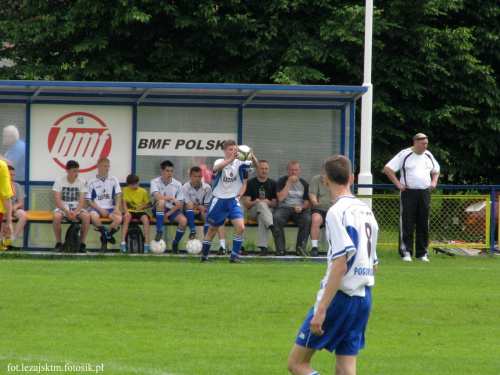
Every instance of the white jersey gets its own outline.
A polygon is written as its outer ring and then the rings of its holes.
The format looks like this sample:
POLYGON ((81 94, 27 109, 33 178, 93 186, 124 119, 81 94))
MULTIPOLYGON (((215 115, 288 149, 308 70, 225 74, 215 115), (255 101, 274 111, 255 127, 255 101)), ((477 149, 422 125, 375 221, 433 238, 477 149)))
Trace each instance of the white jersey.
POLYGON ((415 153, 411 147, 400 152, 385 165, 394 172, 400 172, 400 182, 412 189, 429 189, 431 182, 431 174, 439 173, 440 169, 439 165, 431 153, 427 151, 420 155, 415 153))
POLYGON ((202 205, 208 206, 209 203, 212 197, 212 187, 208 184, 204 182, 201 182, 201 186, 197 188, 193 187, 191 181, 186 183, 182 187, 186 203, 189 202, 193 202, 195 206, 204 206, 202 205))
POLYGON ((80 197, 82 193, 87 193, 88 191, 86 182, 83 178, 77 177, 73 183, 69 183, 66 176, 62 176, 55 180, 52 190, 61 193, 61 203, 68 209, 72 211, 80 204, 80 197))
MULTIPOLYGON (((158 193, 163 196, 170 196, 174 197, 182 203, 186 200, 183 192, 182 185, 177 179, 171 178, 171 182, 163 182, 161 176, 151 180, 150 186, 150 193, 154 200, 154 194, 158 193)), ((169 210, 173 208, 175 205, 171 200, 166 202, 166 208, 169 210)), ((153 207, 156 203, 154 201, 153 207)))
POLYGON ((116 195, 122 194, 120 184, 117 178, 108 176, 103 179, 99 179, 97 175, 93 179, 88 182, 88 190, 86 198, 87 201, 91 200, 95 203, 100 207, 104 209, 115 209, 115 199, 114 201, 116 195))
POLYGON ((374 275, 373 266, 378 263, 376 251, 376 247, 379 228, 371 209, 365 204, 353 196, 343 196, 338 198, 326 215, 326 229, 329 246, 328 255, 328 266, 326 276, 321 282, 321 288, 317 295, 316 308, 323 295, 334 260, 339 257, 347 255, 347 270, 340 285, 339 290, 350 296, 365 296, 365 286, 374 287, 374 275))
MULTIPOLYGON (((243 176, 243 172, 246 168, 250 173, 252 170, 251 166, 253 161, 241 161, 236 159, 224 168, 213 175, 214 183, 212 189, 214 197, 225 199, 235 198, 240 192, 242 186, 243 176)), ((214 167, 224 161, 226 159, 219 159, 214 162, 214 167)))

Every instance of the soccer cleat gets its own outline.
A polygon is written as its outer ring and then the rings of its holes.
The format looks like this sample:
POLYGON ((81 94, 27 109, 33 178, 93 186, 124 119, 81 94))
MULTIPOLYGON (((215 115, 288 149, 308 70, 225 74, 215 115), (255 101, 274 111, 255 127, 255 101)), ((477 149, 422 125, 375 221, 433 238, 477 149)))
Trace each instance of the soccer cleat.
POLYGON ((113 236, 117 231, 118 233, 119 228, 112 228, 107 234, 107 241, 112 244, 116 244, 116 241, 113 236))
POLYGON ((247 256, 250 254, 248 254, 243 246, 241 246, 239 254, 241 256, 247 256))
POLYGON ((172 243, 172 253, 174 254, 178 254, 179 252, 178 248, 178 244, 176 243, 172 243))
POLYGON ((230 262, 229 260, 230 263, 241 264, 245 264, 245 262, 239 258, 230 258, 230 262))
POLYGON ((62 250, 62 244, 61 242, 57 242, 54 249, 55 252, 61 252, 62 250))
POLYGON ((196 233, 190 233, 189 237, 189 241, 190 240, 196 239, 196 233))
POLYGON ((317 257, 319 255, 319 251, 317 247, 313 247, 311 250, 310 255, 312 257, 317 257))
POLYGON ((426 262, 429 262, 429 260, 427 256, 428 255, 424 255, 424 256, 418 258, 416 259, 422 261, 426 262))
POLYGON ((162 239, 163 233, 163 232, 158 231, 155 236, 154 240, 156 241, 160 241, 162 239))
POLYGON ((213 263, 211 262, 213 261, 208 258, 201 258, 200 261, 200 263, 213 263))
POLYGON ((82 242, 79 247, 79 248, 78 252, 81 253, 86 253, 86 244, 82 242))
POLYGON ((218 256, 222 256, 226 255, 226 249, 225 249, 222 247, 221 246, 217 253, 218 256))
POLYGON ((120 245, 120 251, 122 252, 126 252, 126 243, 124 242, 123 241, 120 245))
POLYGON ((410 253, 408 251, 404 251, 402 254, 402 259, 403 261, 407 261, 411 262, 412 260, 410 253))
POLYGON ((103 225, 98 228, 95 228, 95 230, 101 233, 100 240, 101 242, 105 242, 108 240, 109 236, 107 229, 104 225, 103 225))
POLYGON ((266 247, 260 247, 260 256, 266 256, 270 253, 268 253, 268 248, 266 247))

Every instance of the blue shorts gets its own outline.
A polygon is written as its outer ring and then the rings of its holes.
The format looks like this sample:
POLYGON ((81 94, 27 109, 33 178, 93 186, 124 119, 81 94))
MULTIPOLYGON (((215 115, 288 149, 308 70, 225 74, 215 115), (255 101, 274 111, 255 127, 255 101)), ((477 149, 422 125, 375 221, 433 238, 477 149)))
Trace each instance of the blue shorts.
POLYGON ((226 218, 229 218, 229 220, 239 219, 239 218, 243 219, 244 218, 239 201, 235 198, 224 199, 213 197, 210 202, 208 210, 206 216, 206 220, 205 222, 212 226, 218 227, 224 225, 226 218))
MULTIPOLYGON (((93 212, 97 212, 102 218, 102 216, 99 210, 91 207, 89 207, 88 210, 89 213, 93 212)), ((110 208, 108 209, 104 209, 106 210, 111 214, 113 213, 115 209, 114 208, 110 208)))
MULTIPOLYGON (((178 210, 171 214, 170 216, 164 218, 170 221, 174 221, 174 220, 178 215, 182 213, 180 210, 178 210)), ((152 210, 152 216, 155 216, 156 214, 156 205, 152 210)), ((165 209, 165 213, 171 209, 165 208, 165 209)))
POLYGON ((303 324, 296 339, 295 343, 304 347, 319 350, 324 348, 331 352, 335 351, 335 355, 357 355, 360 349, 365 348, 365 332, 371 308, 371 288, 365 287, 365 297, 351 297, 340 291, 336 294, 327 310, 325 320, 322 327, 324 333, 320 336, 316 336, 310 332, 310 323, 314 315, 314 306, 310 311, 303 324))

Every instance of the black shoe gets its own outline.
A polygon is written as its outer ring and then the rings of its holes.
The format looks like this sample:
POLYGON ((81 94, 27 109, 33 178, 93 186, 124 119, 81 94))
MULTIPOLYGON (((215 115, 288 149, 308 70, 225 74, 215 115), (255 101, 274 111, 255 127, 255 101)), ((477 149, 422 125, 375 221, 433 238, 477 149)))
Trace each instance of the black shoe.
POLYGON ((114 239, 113 235, 118 232, 120 228, 112 228, 108 233, 108 242, 112 244, 116 244, 116 240, 114 239))
POLYGON ((163 236, 163 232, 157 232, 155 236, 154 240, 158 242, 159 241, 161 240, 163 236))
POLYGON ((190 240, 196 239, 196 233, 190 233, 189 237, 189 241, 190 240))
POLYGON ((174 254, 178 254, 179 252, 178 248, 178 244, 174 243, 172 243, 172 253, 174 254))
POLYGON ((120 228, 114 228, 109 231, 109 236, 112 236, 119 231, 120 228))
POLYGON ((241 246, 239 254, 241 256, 248 256, 248 254, 243 246, 241 246))
POLYGON ((312 257, 317 257, 319 255, 319 251, 317 247, 313 247, 311 250, 310 255, 312 257))
POLYGON ((109 243, 113 245, 116 244, 116 239, 114 237, 110 236, 109 237, 107 240, 109 243))
POLYGON ((241 264, 245 264, 245 262, 239 258, 230 258, 230 262, 229 260, 230 263, 241 264))
POLYGON ((213 263, 211 262, 213 261, 208 258, 201 258, 200 261, 200 263, 213 263))
POLYGON ((266 247, 260 247, 260 256, 268 256, 268 248, 266 247))
POLYGON ((62 244, 61 242, 57 242, 54 249, 55 252, 61 252, 62 250, 62 244))
POLYGON ((78 252, 81 253, 86 253, 86 244, 82 242, 80 245, 78 252))
POLYGON ((6 250, 9 251, 19 251, 20 249, 19 247, 11 246, 13 245, 8 245, 6 250))
POLYGON ((276 256, 283 256, 285 255, 285 251, 283 250, 278 250, 280 251, 276 251, 276 256))
POLYGON ((217 253, 218 256, 222 256, 226 255, 226 250, 222 247, 221 246, 217 253))

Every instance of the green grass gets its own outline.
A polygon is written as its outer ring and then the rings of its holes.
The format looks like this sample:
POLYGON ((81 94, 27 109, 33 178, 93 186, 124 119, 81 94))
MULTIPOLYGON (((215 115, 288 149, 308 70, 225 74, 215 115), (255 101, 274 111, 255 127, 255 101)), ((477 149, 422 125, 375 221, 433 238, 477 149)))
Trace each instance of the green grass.
MULTIPOLYGON (((249 261, 246 265, 229 265, 226 259, 200 265, 196 259, 117 257, 73 260, 16 259, 3 255, 0 260, 0 374, 7 373, 8 365, 104 365, 103 374, 286 374, 285 364, 300 324, 314 301, 319 282, 326 270, 326 263, 314 262, 249 261)), ((429 264, 400 262, 394 250, 379 250, 380 264, 373 296, 373 308, 367 332, 367 346, 358 357, 358 374, 404 375, 439 374, 467 374, 496 375, 500 374, 500 294, 498 284, 500 262, 499 258, 476 258, 432 256, 429 264)), ((334 356, 322 350, 313 358, 313 365, 322 374, 333 374, 334 356)))

